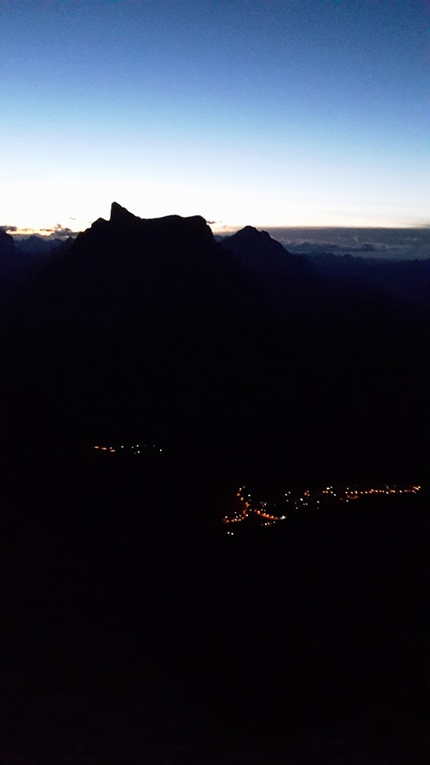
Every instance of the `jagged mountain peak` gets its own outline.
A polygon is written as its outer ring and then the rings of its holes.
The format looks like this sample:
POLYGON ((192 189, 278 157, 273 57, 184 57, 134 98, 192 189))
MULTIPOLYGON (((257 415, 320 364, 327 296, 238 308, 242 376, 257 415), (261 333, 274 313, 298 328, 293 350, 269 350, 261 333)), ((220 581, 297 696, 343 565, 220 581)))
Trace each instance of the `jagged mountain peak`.
POLYGON ((118 203, 114 201, 111 205, 110 222, 116 224, 121 224, 135 222, 141 219, 129 212, 126 208, 122 206, 118 203))
POLYGON ((252 270, 268 272, 276 272, 280 273, 286 270, 290 271, 292 264, 297 265, 293 256, 285 249, 281 243, 271 237, 267 231, 259 230, 252 226, 248 225, 231 236, 224 239, 221 243, 221 247, 232 254, 241 261, 243 265, 252 270))
POLYGON ((266 238, 273 239, 268 232, 264 230, 259 230, 251 225, 247 225, 236 232, 237 233, 233 236, 248 237, 261 238, 268 239, 266 238))
POLYGON ((228 249, 233 250, 246 248, 248 252, 261 255, 280 256, 284 258, 291 255, 283 246, 281 243, 276 240, 265 230, 259 230, 252 226, 248 225, 224 240, 224 244, 228 249))
POLYGON ((184 229, 185 228, 196 231, 205 229, 211 233, 206 221, 202 216, 198 215, 185 217, 175 214, 154 218, 142 218, 135 215, 118 203, 114 201, 111 205, 111 209, 109 222, 112 224, 129 225, 134 223, 145 224, 146 227, 160 227, 165 230, 170 230, 171 227, 184 229))

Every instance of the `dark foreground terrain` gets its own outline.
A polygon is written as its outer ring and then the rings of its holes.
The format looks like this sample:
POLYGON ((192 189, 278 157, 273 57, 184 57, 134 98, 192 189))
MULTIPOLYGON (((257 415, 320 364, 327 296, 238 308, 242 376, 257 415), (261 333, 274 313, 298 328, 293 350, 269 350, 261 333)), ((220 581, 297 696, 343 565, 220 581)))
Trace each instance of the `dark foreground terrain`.
POLYGON ((183 458, 112 465, 89 454, 20 453, 5 459, 5 480, 2 487, 1 570, 1 667, 0 762, 28 765, 182 763, 250 763, 418 765, 429 761, 429 655, 428 651, 429 543, 428 504, 424 493, 407 497, 364 499, 347 508, 334 507, 294 514, 281 526, 253 529, 243 535, 227 536, 224 528, 213 521, 233 486, 183 458))

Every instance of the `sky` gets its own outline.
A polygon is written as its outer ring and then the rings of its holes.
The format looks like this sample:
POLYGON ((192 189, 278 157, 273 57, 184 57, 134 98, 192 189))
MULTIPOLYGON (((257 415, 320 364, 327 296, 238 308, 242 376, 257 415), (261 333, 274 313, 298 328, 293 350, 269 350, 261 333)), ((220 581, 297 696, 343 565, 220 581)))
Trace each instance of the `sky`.
POLYGON ((426 0, 0 0, 0 224, 36 230, 60 227, 82 230, 99 217, 107 217, 114 199, 141 217, 202 214, 219 231, 248 224, 258 227, 312 226, 395 227, 423 226, 429 222, 430 157, 428 116, 430 7, 426 0))

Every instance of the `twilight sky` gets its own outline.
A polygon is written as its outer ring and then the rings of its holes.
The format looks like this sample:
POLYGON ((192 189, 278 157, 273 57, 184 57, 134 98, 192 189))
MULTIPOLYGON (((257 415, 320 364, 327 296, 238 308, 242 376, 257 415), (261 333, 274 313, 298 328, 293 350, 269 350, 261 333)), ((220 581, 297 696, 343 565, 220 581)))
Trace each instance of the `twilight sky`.
POLYGON ((429 172, 428 109, 430 12, 427 0, 0 0, 0 223, 38 229, 59 224, 79 231, 99 216, 108 217, 110 202, 116 200, 141 217, 200 214, 221 226, 414 226, 429 222, 429 172))

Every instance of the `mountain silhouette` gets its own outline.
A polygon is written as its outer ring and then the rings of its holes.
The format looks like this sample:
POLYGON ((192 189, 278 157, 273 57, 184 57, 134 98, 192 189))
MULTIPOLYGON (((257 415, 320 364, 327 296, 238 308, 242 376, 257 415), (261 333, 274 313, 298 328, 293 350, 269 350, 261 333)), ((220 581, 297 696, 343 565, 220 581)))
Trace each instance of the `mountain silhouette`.
POLYGON ((16 257, 15 244, 13 238, 3 230, 0 227, 0 295, 1 297, 4 293, 6 285, 14 278, 16 269, 16 257))
POLYGON ((117 203, 112 203, 110 220, 98 219, 91 227, 76 238, 67 257, 50 264, 40 275, 37 286, 27 298, 43 302, 43 314, 38 311, 38 306, 33 303, 31 309, 39 319, 56 321, 63 320, 89 325, 93 322, 108 325, 136 319, 136 314, 147 309, 159 313, 180 302, 198 300, 202 289, 210 294, 211 280, 216 282, 217 251, 211 230, 200 216, 185 218, 172 216, 156 219, 142 219, 131 214, 117 203))
POLYGON ((69 250, 73 242, 71 237, 67 239, 51 238, 33 235, 15 239, 0 229, 0 297, 3 303, 9 303, 17 291, 33 280, 49 260, 59 258, 69 250))
POLYGON ((8 234, 4 230, 0 228, 0 256, 2 259, 9 256, 13 254, 15 249, 13 237, 8 234))
POLYGON ((239 465, 241 470, 349 475, 420 470, 426 459, 425 410, 427 403, 426 324, 378 287, 350 283, 320 273, 306 261, 292 255, 266 233, 247 227, 217 244, 206 221, 200 216, 184 218, 174 215, 156 219, 139 218, 114 201, 109 220, 98 219, 70 245, 69 251, 49 261, 16 301, 7 318, 13 329, 9 345, 9 380, 11 431, 17 435, 31 428, 48 439, 100 440, 147 432, 185 452, 191 451, 215 465, 239 465))
POLYGON ((259 231, 251 226, 247 226, 231 236, 224 238, 221 242, 221 247, 236 256, 245 267, 255 271, 264 272, 290 273, 294 264, 309 272, 302 260, 291 255, 280 243, 275 240, 265 231, 259 231))

